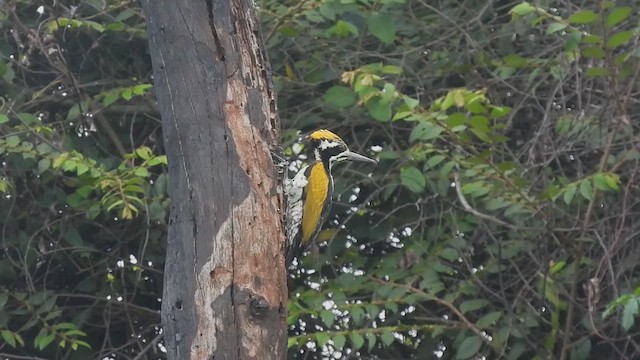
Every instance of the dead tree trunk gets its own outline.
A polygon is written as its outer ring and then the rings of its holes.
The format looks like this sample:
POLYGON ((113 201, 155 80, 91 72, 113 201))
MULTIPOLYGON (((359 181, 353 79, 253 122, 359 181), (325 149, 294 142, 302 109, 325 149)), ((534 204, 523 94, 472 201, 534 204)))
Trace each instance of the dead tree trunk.
POLYGON ((201 359, 284 359, 286 355, 286 276, 282 252, 284 238, 280 215, 282 194, 278 190, 278 178, 268 149, 277 142, 279 127, 269 69, 252 0, 190 0, 184 1, 142 0, 147 19, 157 96, 161 111, 165 146, 169 160, 171 212, 165 272, 162 312, 165 345, 170 360, 201 359))

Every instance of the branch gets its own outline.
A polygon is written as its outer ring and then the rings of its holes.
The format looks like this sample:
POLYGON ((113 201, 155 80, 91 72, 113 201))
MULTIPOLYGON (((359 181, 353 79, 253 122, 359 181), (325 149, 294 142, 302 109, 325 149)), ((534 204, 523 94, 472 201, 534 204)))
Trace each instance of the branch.
POLYGON ((489 215, 483 213, 477 210, 470 205, 462 193, 460 184, 459 180, 459 176, 457 172, 455 172, 454 175, 455 188, 459 199, 462 205, 464 210, 470 213, 479 218, 493 222, 497 224, 508 228, 515 231, 525 229, 525 227, 514 225, 489 215))

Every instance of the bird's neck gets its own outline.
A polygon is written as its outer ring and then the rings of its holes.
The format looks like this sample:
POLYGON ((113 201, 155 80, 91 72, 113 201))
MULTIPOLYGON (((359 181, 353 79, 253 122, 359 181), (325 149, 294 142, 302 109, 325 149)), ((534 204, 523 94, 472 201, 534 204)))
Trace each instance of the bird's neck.
POLYGON ((323 163, 325 169, 329 174, 330 170, 331 166, 331 155, 326 152, 323 152, 318 149, 314 149, 314 162, 319 162, 323 163))

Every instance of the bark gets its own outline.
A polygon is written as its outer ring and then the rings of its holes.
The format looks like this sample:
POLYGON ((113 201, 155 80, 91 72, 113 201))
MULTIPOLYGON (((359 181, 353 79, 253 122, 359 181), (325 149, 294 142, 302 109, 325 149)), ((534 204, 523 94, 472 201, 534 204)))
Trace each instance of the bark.
POLYGON ((281 219, 282 195, 278 177, 269 150, 277 144, 279 125, 270 74, 253 2, 249 0, 190 0, 186 1, 142 0, 147 19, 156 92, 162 117, 165 147, 169 161, 171 210, 166 259, 162 312, 164 339, 169 359, 283 359, 286 355, 286 315, 287 293, 283 254, 284 235, 281 219))

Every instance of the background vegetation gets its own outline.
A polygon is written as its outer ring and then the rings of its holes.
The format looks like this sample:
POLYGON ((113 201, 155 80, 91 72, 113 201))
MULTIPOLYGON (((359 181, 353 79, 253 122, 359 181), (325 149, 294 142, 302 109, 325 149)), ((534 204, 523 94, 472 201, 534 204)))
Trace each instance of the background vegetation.
MULTIPOLYGON (((283 145, 294 170, 304 158, 298 134, 323 126, 343 136, 353 149, 380 158, 380 166, 336 168, 336 205, 318 254, 304 257, 290 275, 290 358, 437 359, 636 359, 640 357, 639 187, 640 153, 640 17, 634 0, 539 1, 314 0, 292 1, 262 0, 259 4, 283 121, 283 145)), ((83 359, 163 359, 162 334, 159 313, 168 211, 167 176, 143 15, 136 1, 91 0, 50 2, 9 0, 0 7, 0 222, 0 356, 4 358, 83 359)))

